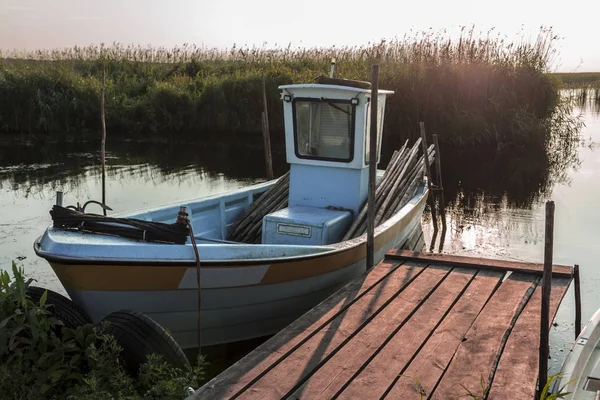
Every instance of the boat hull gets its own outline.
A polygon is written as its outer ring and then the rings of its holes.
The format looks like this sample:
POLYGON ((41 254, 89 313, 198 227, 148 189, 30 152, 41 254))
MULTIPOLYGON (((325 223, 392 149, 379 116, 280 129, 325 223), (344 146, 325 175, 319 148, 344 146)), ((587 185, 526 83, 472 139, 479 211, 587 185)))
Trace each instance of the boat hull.
MULTIPOLYGON (((274 334, 349 282, 366 271, 366 240, 357 240, 354 245, 346 246, 332 253, 283 260, 247 262, 211 263, 201 267, 201 338, 203 346, 237 341, 274 334)), ((197 300, 198 292, 196 268, 175 263, 156 265, 123 264, 119 265, 86 263, 82 264, 49 262, 72 300, 86 311, 95 324, 107 315, 121 309, 130 309, 145 313, 169 330, 183 348, 197 347, 197 300)), ((375 238, 376 262, 380 261, 389 250, 400 246, 419 230, 426 197, 424 192, 407 214, 385 229, 377 233, 375 238)))
POLYGON ((597 399, 600 389, 600 310, 597 310, 588 323, 580 333, 577 338, 563 364, 559 375, 553 385, 552 392, 557 394, 562 393, 569 393, 564 398, 573 400, 588 399, 597 399))

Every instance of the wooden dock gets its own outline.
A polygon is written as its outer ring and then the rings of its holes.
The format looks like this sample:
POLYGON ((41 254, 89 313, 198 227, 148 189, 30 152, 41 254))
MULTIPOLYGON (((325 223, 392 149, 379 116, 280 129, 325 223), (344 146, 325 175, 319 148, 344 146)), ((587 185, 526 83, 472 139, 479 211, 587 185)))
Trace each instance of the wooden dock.
MULTIPOLYGON (((538 372, 543 265, 443 255, 423 254, 400 249, 387 254, 383 262, 324 301, 201 388, 194 394, 193 399, 381 399, 456 399, 460 398, 515 399, 534 399, 538 372)), ((551 322, 573 277, 573 268, 564 266, 553 266, 550 304, 551 322)))

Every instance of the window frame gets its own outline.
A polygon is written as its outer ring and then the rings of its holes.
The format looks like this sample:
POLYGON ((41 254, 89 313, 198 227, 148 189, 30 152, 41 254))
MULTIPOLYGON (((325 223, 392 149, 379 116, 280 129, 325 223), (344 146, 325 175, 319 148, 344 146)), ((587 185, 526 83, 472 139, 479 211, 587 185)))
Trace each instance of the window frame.
MULTIPOLYGON (((364 163, 367 167, 370 162, 370 158, 367 154, 367 145, 370 141, 370 131, 371 99, 372 98, 368 97, 366 102, 365 109, 365 129, 364 158, 364 163)), ((383 123, 385 109, 381 107, 382 111, 381 115, 379 119, 378 124, 379 128, 377 134, 377 157, 376 159, 377 165, 380 161, 381 149, 383 138, 383 123)), ((378 101, 378 112, 381 105, 378 101)))
POLYGON ((354 153, 356 130, 356 109, 357 105, 352 103, 352 99, 338 99, 320 98, 296 97, 292 101, 293 133, 295 155, 300 159, 304 159, 324 161, 351 163, 354 159, 354 153), (351 117, 350 146, 349 157, 344 159, 340 158, 303 155, 299 153, 298 144, 298 129, 297 125, 296 102, 330 103, 335 104, 347 104, 351 105, 352 114, 351 117))

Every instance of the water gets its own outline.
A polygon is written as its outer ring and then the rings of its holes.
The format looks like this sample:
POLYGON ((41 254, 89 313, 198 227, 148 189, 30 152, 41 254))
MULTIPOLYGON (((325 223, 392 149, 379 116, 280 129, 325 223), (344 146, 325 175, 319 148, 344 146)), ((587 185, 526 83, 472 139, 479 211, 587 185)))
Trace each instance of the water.
MULTIPOLYGON (((598 108, 589 107, 579 110, 585 123, 581 133, 584 142, 577 150, 576 157, 547 176, 539 175, 535 172, 538 161, 530 157, 514 160, 510 164, 502 165, 499 171, 490 170, 481 175, 485 178, 492 176, 492 181, 484 182, 475 179, 481 172, 481 164, 463 165, 454 169, 463 170, 462 175, 448 170, 444 175, 444 184, 452 202, 447 211, 447 232, 443 242, 438 236, 432 248, 438 252, 441 241, 445 253, 543 263, 545 220, 545 202, 552 199, 555 203, 554 250, 554 263, 568 265, 580 264, 582 304, 582 324, 586 323, 600 306, 600 272, 598 260, 600 253, 600 209, 597 204, 600 194, 600 117, 598 108)), ((574 339, 574 295, 572 286, 567 292, 555 319, 555 325, 551 331, 551 373, 557 372, 574 339)), ((431 221, 425 215, 423 227, 426 239, 426 247, 431 248, 433 233, 431 221)), ((447 170, 457 166, 456 159, 444 152, 444 166, 447 170)))
MULTIPOLYGON (((101 171, 98 155, 98 143, 89 142, 52 142, 41 145, 37 144, 8 143, 0 144, 0 256, 0 268, 10 270, 12 260, 18 260, 28 275, 38 280, 38 284, 62 293, 66 293, 46 261, 37 257, 33 250, 33 242, 51 222, 49 211, 55 201, 57 190, 64 191, 64 205, 83 203, 91 199, 101 200, 101 171)), ((264 180, 262 165, 263 149, 254 145, 248 146, 195 146, 188 143, 170 144, 158 141, 137 142, 121 141, 107 144, 107 158, 106 203, 116 212, 152 207, 235 189, 264 180)), ((285 168, 283 155, 275 153, 275 171, 285 168)), ((85 211, 101 213, 100 208, 91 204, 85 211)))
MULTIPOLYGON (((584 109, 582 115, 586 124, 581 133, 586 142, 562 162, 515 151, 492 151, 467 154, 442 146, 445 194, 449 206, 447 210, 448 230, 442 243, 444 253, 540 262, 543 258, 545 201, 552 198, 556 204, 554 258, 556 263, 581 265, 583 307, 582 318, 586 322, 600 305, 600 270, 595 263, 600 252, 600 208, 595 205, 600 193, 600 115, 597 109, 584 109)), ((10 269, 11 260, 18 260, 30 276, 39 280, 37 284, 65 293, 46 261, 36 258, 32 246, 34 241, 51 222, 49 212, 57 190, 65 191, 64 202, 70 204, 101 198, 101 184, 97 141, 51 142, 42 144, 10 143, 5 138, 0 149, 0 269, 10 269)), ((260 142, 226 143, 219 139, 205 141, 201 146, 194 142, 174 144, 154 139, 145 141, 110 141, 110 134, 107 149, 107 204, 117 212, 160 205, 233 189, 264 180, 263 152, 260 142)), ((553 367, 555 371, 573 341, 574 311, 573 292, 569 290, 559 311, 551 335, 553 367)), ((279 175, 286 170, 284 155, 280 150, 274 154, 275 174, 279 175)), ((433 236, 429 214, 424 214, 423 221, 425 237, 429 248, 433 236)), ((433 251, 438 251, 441 239, 437 237, 433 251)), ((383 159, 389 159, 390 149, 386 149, 383 159)))

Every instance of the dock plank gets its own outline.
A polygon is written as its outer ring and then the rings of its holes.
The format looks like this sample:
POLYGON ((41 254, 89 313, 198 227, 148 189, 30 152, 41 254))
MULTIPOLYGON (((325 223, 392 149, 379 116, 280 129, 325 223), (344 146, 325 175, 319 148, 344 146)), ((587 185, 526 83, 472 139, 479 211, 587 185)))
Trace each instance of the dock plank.
POLYGON ((532 274, 513 273, 503 282, 486 305, 466 334, 456 353, 445 372, 439 384, 434 390, 430 398, 442 400, 460 398, 470 393, 481 396, 488 390, 488 381, 490 373, 499 354, 502 340, 510 329, 515 316, 523 305, 523 301, 528 300, 538 282, 539 278, 532 274))
MULTIPOLYGON (((479 258, 433 253, 422 253, 404 249, 390 251, 386 254, 386 258, 392 260, 407 260, 448 265, 460 267, 497 270, 506 272, 510 271, 536 274, 541 276, 543 272, 543 264, 507 261, 503 260, 479 258)), ((573 275, 573 268, 569 266, 557 265, 553 265, 553 277, 560 277, 571 278, 573 275)))
MULTIPOLYGON (((512 331, 498 365, 491 387, 488 400, 534 399, 536 391, 536 383, 538 376, 538 364, 539 354, 537 350, 540 343, 540 325, 542 288, 540 284, 526 306, 512 331), (533 348, 537 351, 525 352, 524 348, 533 348)), ((553 278, 550 305, 550 323, 552 323, 564 295, 569 287, 570 280, 563 278, 553 278)))
POLYGON ((425 269, 422 264, 407 262, 401 265, 397 262, 384 262, 366 273, 363 277, 352 282, 321 303, 312 310, 304 315, 242 359, 199 389, 195 394, 196 399, 208 398, 215 399, 235 398, 239 394, 247 389, 269 371, 274 368, 296 350, 322 330, 333 330, 340 322, 349 308, 355 305, 363 311, 366 319, 369 315, 367 309, 374 307, 378 301, 385 301, 387 296, 391 296, 403 285, 418 277, 425 269))
MULTIPOLYGON (((373 355, 361 369, 347 379, 348 384, 336 393, 339 399, 349 399, 364 398, 367 393, 369 398, 378 398, 382 397, 401 371, 410 361, 413 355, 424 343, 458 300, 469 285, 477 272, 473 269, 454 269, 443 282, 416 312, 404 326, 389 326, 386 331, 389 340, 377 349, 377 353, 373 355)), ((325 398, 329 398, 327 391, 325 398)))
POLYGON ((418 393, 426 396, 432 392, 451 360, 466 333, 473 323, 496 288, 504 274, 497 271, 479 271, 475 278, 458 301, 410 363, 406 369, 399 372, 397 381, 386 395, 385 399, 407 399, 418 398, 418 393))
MULTIPOLYGON (((463 398, 470 392, 481 396, 490 384, 488 399, 531 398, 535 390, 537 372, 541 291, 539 287, 541 265, 535 264, 440 255, 430 256, 410 251, 395 251, 389 258, 324 301, 198 390, 189 400, 208 399, 310 399, 325 398, 452 399, 463 398)), ((554 266, 552 293, 550 308, 552 320, 572 279, 572 267, 554 266)))
POLYGON ((344 316, 320 331, 251 387, 255 392, 246 392, 239 398, 246 399, 278 399, 287 397, 308 379, 324 364, 341 349, 364 328, 369 326, 382 310, 392 309, 392 304, 396 307, 399 321, 406 316, 415 305, 428 295, 449 272, 448 266, 442 268, 427 268, 417 277, 407 285, 390 285, 382 287, 379 296, 373 299, 372 304, 353 305, 344 316))
POLYGON ((404 263, 396 261, 384 261, 361 277, 353 281, 322 302, 309 312, 305 314, 222 373, 207 383, 196 392, 194 396, 198 399, 206 398, 217 399, 229 398, 239 390, 281 359, 317 331, 325 326, 338 315, 357 301, 368 294, 380 284, 387 285, 389 280, 396 279, 402 279, 402 275, 391 275, 398 267, 404 271, 404 279, 409 279, 419 274, 424 269, 420 266, 414 267, 415 263, 404 263))
MULTIPOLYGON (((442 301, 444 293, 451 293, 453 288, 458 291, 467 284, 469 279, 474 274, 475 270, 452 277, 454 272, 439 281, 439 287, 434 286, 431 290, 431 296, 418 296, 412 301, 408 301, 409 292, 405 292, 391 303, 362 330, 356 335, 337 353, 331 358, 317 371, 311 376, 309 380, 292 394, 292 398, 312 399, 317 398, 331 398, 336 392, 344 387, 372 356, 373 357, 390 338, 394 330, 413 320, 416 307, 422 304, 421 308, 435 300, 438 308, 444 308, 442 301)), ((450 270, 446 267, 441 267, 442 270, 450 270)), ((439 276, 432 276, 437 280, 439 276)), ((428 266, 428 269, 437 267, 428 266)), ((416 280, 413 285, 419 284, 416 280)))

